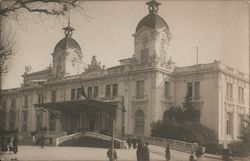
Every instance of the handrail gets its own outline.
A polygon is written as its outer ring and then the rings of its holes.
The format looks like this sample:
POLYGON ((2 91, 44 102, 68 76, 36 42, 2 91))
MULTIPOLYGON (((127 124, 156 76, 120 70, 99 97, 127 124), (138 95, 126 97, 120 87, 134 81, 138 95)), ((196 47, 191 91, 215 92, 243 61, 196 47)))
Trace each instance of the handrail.
POLYGON ((82 135, 82 132, 77 132, 79 133, 76 133, 64 136, 58 137, 57 137, 55 141, 55 145, 57 146, 62 143, 73 138, 78 137, 82 135))
MULTIPOLYGON (((112 138, 113 137, 109 136, 97 133, 93 132, 87 132, 89 131, 85 132, 85 136, 89 136, 104 140, 111 140, 112 138)), ((115 138, 113 139, 119 142, 124 142, 122 140, 115 138)))
MULTIPOLYGON (((156 137, 143 137, 144 141, 148 142, 150 144, 161 146, 162 146, 166 147, 168 143, 170 147, 170 148, 181 151, 187 152, 191 152, 195 151, 197 147, 196 143, 191 143, 183 141, 168 139, 156 137)), ((127 137, 132 136, 133 138, 133 135, 126 135, 127 137)), ((138 138, 141 138, 139 135, 138 138)))
MULTIPOLYGON (((85 136, 89 136, 94 138, 104 140, 108 140, 108 141, 112 139, 112 137, 110 136, 105 135, 93 132, 85 132, 85 136)), ((124 147, 124 142, 122 140, 115 138, 113 139, 118 142, 119 142, 120 146, 120 147, 124 147)))

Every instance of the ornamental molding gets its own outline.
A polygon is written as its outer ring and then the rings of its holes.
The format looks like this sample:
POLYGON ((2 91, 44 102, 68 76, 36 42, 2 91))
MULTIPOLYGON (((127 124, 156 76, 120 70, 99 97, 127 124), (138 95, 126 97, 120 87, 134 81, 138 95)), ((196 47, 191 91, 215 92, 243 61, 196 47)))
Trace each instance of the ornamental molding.
POLYGON ((237 110, 238 114, 243 115, 245 115, 246 114, 245 107, 241 106, 237 106, 237 110))
POLYGON ((95 55, 94 57, 93 55, 90 65, 87 66, 89 67, 85 69, 85 75, 88 76, 94 76, 98 75, 103 74, 105 70, 105 66, 103 66, 105 65, 101 66, 101 62, 100 61, 98 62, 95 55))
POLYGON ((139 107, 143 106, 143 107, 148 105, 148 101, 144 100, 140 100, 136 101, 131 101, 131 105, 134 107, 139 107))
POLYGON ((225 103, 225 111, 228 112, 233 113, 235 109, 234 110, 234 105, 225 103))

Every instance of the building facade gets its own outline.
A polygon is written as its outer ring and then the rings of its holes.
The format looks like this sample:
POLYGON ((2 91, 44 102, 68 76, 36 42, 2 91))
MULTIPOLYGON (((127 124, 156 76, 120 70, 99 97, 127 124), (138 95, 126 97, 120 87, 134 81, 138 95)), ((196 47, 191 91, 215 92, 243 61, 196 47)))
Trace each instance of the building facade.
POLYGON ((151 122, 164 119, 164 114, 170 107, 182 105, 188 96, 191 103, 200 109, 201 115, 200 121, 204 125, 216 131, 219 143, 226 143, 237 139, 240 134, 243 119, 249 112, 249 82, 248 75, 222 64, 219 60, 206 64, 196 64, 192 66, 182 67, 176 67, 169 56, 168 47, 171 39, 171 35, 169 27, 165 20, 158 15, 159 3, 153 0, 147 3, 149 12, 138 24, 134 36, 134 55, 127 59, 120 60, 120 65, 105 69, 94 55, 89 65, 85 68, 82 62, 82 51, 80 45, 72 38, 74 29, 70 26, 64 28, 65 33, 65 37, 57 43, 52 54, 53 60, 52 65, 41 71, 35 72, 30 72, 31 68, 27 66, 23 75, 23 82, 20 88, 10 89, 2 91, 0 124, 2 129, 13 130, 18 129, 19 132, 34 131, 44 129, 61 132, 64 131, 73 132, 81 129, 103 133, 107 132, 111 128, 111 124, 105 112, 97 112, 93 115, 87 112, 75 113, 66 113, 35 108, 35 104, 71 101, 73 102, 81 99, 82 91, 83 86, 89 99, 100 100, 106 102, 115 103, 118 107, 116 113, 115 131, 117 136, 128 134, 150 136, 151 130, 151 122))

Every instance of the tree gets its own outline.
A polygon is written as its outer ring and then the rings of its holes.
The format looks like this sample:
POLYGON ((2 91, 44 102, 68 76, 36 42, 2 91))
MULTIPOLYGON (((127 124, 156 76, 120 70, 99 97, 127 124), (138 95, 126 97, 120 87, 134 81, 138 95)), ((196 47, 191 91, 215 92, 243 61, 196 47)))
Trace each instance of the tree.
MULTIPOLYGON (((14 54, 15 40, 15 36, 12 34, 8 34, 13 32, 10 31, 6 32, 5 32, 2 26, 3 24, 2 25, 3 18, 8 18, 14 16, 16 16, 24 12, 43 14, 50 16, 56 16, 65 15, 69 10, 77 7, 81 8, 78 2, 78 0, 12 0, 8 1, 1 1, 0 4, 0 58, 0 80, 1 82, 3 72, 7 72, 7 67, 8 61, 14 54)), ((0 88, 1 90, 1 85, 0 88)))
POLYGON ((242 129, 241 136, 238 138, 242 139, 239 141, 235 141, 231 143, 230 143, 229 147, 231 148, 233 155, 245 156, 250 154, 250 115, 248 115, 244 120, 244 124, 242 125, 242 129))
POLYGON ((46 14, 49 15, 64 15, 66 11, 67 11, 72 8, 79 7, 79 6, 77 3, 78 0, 14 0, 10 1, 2 1, 1 4, 0 15, 3 16, 9 16, 14 13, 14 14, 19 12, 20 11, 24 10, 29 12, 46 14))
POLYGON ((250 116, 249 114, 246 118, 245 120, 244 118, 244 123, 242 131, 240 138, 247 146, 248 144, 249 149, 248 150, 250 153, 250 116))

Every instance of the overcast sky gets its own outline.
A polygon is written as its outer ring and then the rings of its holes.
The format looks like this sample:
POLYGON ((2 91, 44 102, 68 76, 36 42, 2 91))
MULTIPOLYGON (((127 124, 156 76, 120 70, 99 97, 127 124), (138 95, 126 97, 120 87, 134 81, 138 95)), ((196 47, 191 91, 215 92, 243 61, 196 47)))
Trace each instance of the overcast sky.
MULTIPOLYGON (((168 25, 171 33, 173 37, 170 43, 169 54, 176 63, 177 66, 184 66, 196 64, 196 47, 199 46, 199 63, 210 63, 216 59, 227 65, 248 74, 248 52, 249 44, 248 5, 246 1, 223 1, 221 2, 212 0, 200 2, 194 1, 160 1, 162 4, 159 10, 159 15, 164 18, 168 25)), ((134 44, 133 34, 139 21, 149 13, 144 1, 91 1, 81 3, 84 10, 78 9, 71 11, 71 26, 77 30, 73 33, 73 37, 81 46, 84 57, 84 62, 89 64, 92 56, 96 55, 98 60, 107 67, 118 65, 118 60, 133 56, 134 44)), ((32 65, 32 72, 41 70, 48 66, 52 61, 52 53, 57 42, 61 40, 64 36, 62 28, 67 25, 67 17, 56 17, 40 16, 36 14, 26 14, 18 15, 18 22, 14 17, 5 22, 6 28, 10 29, 16 36, 16 54, 9 67, 8 73, 3 76, 3 89, 10 88, 19 87, 23 80, 21 76, 24 72, 25 65, 32 65)))

